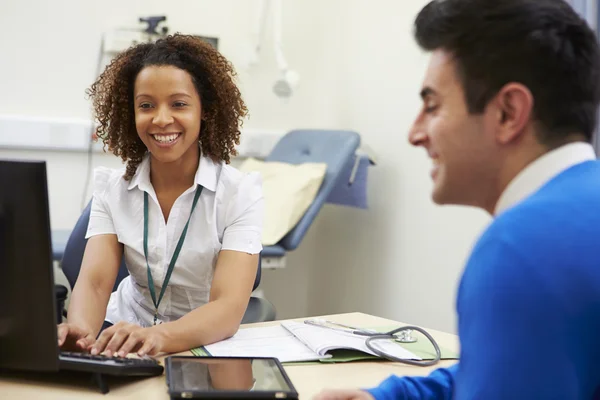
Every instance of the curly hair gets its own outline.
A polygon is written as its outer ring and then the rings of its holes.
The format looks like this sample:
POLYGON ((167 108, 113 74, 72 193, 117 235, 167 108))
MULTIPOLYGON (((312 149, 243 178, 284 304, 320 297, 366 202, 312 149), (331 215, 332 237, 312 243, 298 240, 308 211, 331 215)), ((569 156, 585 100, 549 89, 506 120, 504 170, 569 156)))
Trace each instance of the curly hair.
POLYGON ((136 131, 133 98, 134 83, 139 72, 147 66, 173 66, 186 71, 190 74, 201 101, 202 109, 202 120, 199 138, 202 153, 217 162, 223 161, 229 164, 231 156, 237 155, 235 145, 239 144, 240 130, 248 110, 234 81, 236 73, 231 63, 207 42, 195 36, 179 34, 174 34, 160 39, 155 42, 138 44, 117 55, 86 92, 92 100, 96 119, 98 123, 97 134, 107 149, 127 163, 124 179, 129 181, 134 175, 147 150, 136 131))

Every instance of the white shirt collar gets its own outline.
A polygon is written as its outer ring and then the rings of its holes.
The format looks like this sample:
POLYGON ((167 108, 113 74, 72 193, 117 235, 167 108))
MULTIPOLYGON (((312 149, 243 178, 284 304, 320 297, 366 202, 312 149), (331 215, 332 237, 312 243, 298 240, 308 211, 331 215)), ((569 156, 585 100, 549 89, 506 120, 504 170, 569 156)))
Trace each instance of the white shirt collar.
MULTIPOLYGON (((215 192, 216 190, 219 171, 218 164, 208 157, 201 155, 198 168, 195 175, 194 181, 195 185, 201 185, 206 189, 215 192)), ((144 157, 142 161, 138 166, 135 174, 129 183, 128 190, 131 190, 137 186, 138 186, 140 190, 151 192, 150 171, 150 156, 148 152, 144 157)))
POLYGON ((588 143, 580 142, 576 142, 562 146, 547 153, 535 160, 523 169, 508 185, 501 195, 496 205, 494 215, 498 215, 509 208, 528 197, 539 189, 546 183, 562 172, 573 166, 583 162, 596 159, 594 148, 588 143))

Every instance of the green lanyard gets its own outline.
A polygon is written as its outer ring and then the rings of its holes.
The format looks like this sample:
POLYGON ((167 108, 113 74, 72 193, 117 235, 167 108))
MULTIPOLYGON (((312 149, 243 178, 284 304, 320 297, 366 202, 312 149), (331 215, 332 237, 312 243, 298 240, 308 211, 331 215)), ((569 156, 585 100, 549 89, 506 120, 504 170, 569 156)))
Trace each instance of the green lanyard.
POLYGON ((154 320, 153 324, 156 325, 158 314, 158 309, 169 281, 187 233, 188 226, 193 212, 203 188, 202 186, 198 186, 195 193, 190 214, 187 221, 172 257, 164 280, 158 300, 156 298, 156 294, 152 276, 148 261, 148 193, 144 191, 144 251, 147 267, 148 284, 151 296, 156 310, 154 316, 154 320))

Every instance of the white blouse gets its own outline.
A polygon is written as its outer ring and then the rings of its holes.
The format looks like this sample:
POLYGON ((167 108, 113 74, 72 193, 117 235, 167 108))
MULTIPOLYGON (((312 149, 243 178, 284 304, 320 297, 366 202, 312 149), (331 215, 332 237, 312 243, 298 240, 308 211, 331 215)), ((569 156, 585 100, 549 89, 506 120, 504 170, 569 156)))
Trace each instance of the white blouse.
POLYGON ((159 321, 164 322, 175 320, 208 302, 211 284, 218 254, 222 250, 233 250, 257 255, 262 249, 261 240, 264 210, 261 176, 257 173, 245 174, 224 163, 215 163, 209 158, 201 155, 193 186, 180 195, 173 205, 166 223, 150 179, 150 158, 148 154, 138 167, 135 176, 128 182, 123 179, 124 169, 96 168, 94 175, 94 188, 91 212, 86 238, 102 234, 116 234, 118 241, 124 245, 124 258, 130 275, 122 281, 110 298, 105 319, 113 324, 124 321, 150 327, 154 321, 155 308, 148 288, 147 269, 143 246, 144 214, 144 192, 148 192, 148 259, 158 299, 167 269, 184 227, 188 219, 197 184, 204 187, 192 215, 186 237, 158 310, 159 321))

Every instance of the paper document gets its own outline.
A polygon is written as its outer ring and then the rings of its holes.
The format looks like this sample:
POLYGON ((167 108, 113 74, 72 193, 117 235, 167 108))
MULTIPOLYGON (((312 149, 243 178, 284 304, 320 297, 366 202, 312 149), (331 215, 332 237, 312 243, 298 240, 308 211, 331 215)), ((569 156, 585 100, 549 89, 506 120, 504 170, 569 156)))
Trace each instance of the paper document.
MULTIPOLYGON (((368 348, 365 343, 367 337, 321 327, 306 324, 293 321, 285 321, 280 324, 291 332, 297 338, 305 344, 310 349, 318 355, 324 355, 331 350, 340 349, 349 349, 362 351, 371 355, 378 356, 368 348)), ((422 359, 393 341, 389 340, 376 341, 375 346, 386 353, 401 359, 420 360, 422 359)))
MULTIPOLYGON (((203 347, 211 356, 250 357, 276 357, 282 362, 312 361, 331 358, 330 350, 345 349, 356 350, 376 356, 378 356, 365 345, 366 337, 293 321, 286 321, 277 326, 240 329, 232 338, 203 347)), ((387 354, 403 359, 421 360, 421 358, 391 340, 376 341, 376 346, 387 354)))
POLYGON ((311 361, 332 357, 329 355, 320 355, 310 349, 295 337, 291 332, 279 325, 270 327, 250 328, 241 329, 231 338, 209 345, 205 346, 205 350, 212 356, 217 357, 221 356, 256 357, 273 357, 277 358, 282 362, 311 361))

